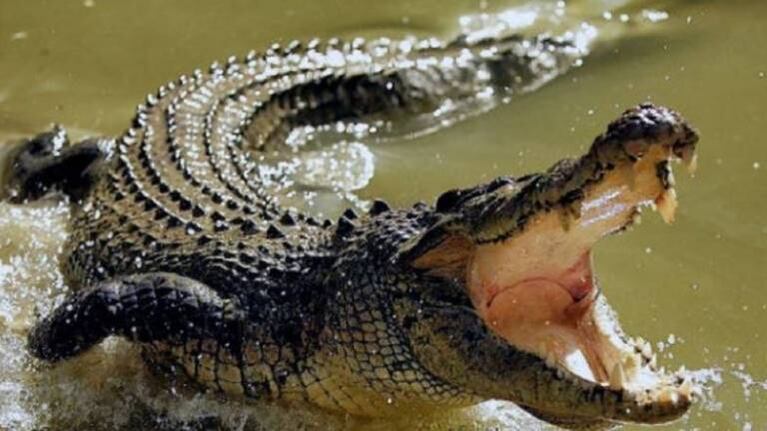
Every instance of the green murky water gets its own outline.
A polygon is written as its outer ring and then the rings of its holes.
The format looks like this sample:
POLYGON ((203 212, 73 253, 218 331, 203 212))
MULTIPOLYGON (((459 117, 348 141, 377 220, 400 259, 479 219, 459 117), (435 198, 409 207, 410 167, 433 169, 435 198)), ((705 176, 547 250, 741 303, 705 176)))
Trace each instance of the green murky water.
MULTIPOLYGON (((683 420, 663 429, 767 430, 767 141, 763 136, 767 119, 767 3, 762 1, 708 1, 640 2, 584 0, 565 4, 563 19, 570 23, 588 22, 600 31, 599 42, 582 66, 541 89, 488 113, 432 135, 374 146, 375 174, 362 196, 382 196, 399 204, 430 199, 448 187, 471 184, 502 174, 520 174, 545 167, 560 158, 580 153, 605 124, 625 108, 647 99, 677 108, 701 130, 699 169, 695 179, 679 178, 680 208, 675 226, 666 226, 656 217, 647 217, 639 229, 597 245, 597 267, 606 292, 628 331, 662 344, 664 365, 709 370, 712 393, 683 420)), ((545 4, 508 1, 466 2, 391 0, 383 2, 285 0, 262 5, 252 1, 208 2, 200 1, 0 0, 0 142, 38 132, 59 121, 76 136, 121 132, 143 95, 175 76, 224 57, 289 39, 336 35, 452 35, 462 15, 537 10, 545 4)), ((507 404, 493 403, 438 419, 404 419, 396 423, 360 423, 308 413, 287 419, 284 408, 247 407, 163 389, 143 368, 135 350, 115 340, 81 358, 56 369, 36 369, 23 351, 23 337, 37 309, 44 313, 64 290, 55 257, 65 235, 66 208, 45 202, 28 208, 0 204, 0 429, 126 428, 145 416, 145 409, 166 411, 179 419, 204 413, 221 416, 234 429, 260 417, 266 428, 292 428, 299 425, 377 429, 418 427, 438 429, 534 429, 541 425, 507 404)), ((540 16, 530 31, 552 28, 555 15, 540 16)))

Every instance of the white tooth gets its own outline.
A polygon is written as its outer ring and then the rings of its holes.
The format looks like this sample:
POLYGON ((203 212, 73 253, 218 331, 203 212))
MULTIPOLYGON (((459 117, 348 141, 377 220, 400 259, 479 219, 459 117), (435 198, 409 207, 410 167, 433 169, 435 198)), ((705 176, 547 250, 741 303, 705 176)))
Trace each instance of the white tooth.
POLYGON ((636 342, 635 345, 639 347, 641 349, 643 349, 645 344, 646 344, 646 340, 642 337, 641 336, 636 338, 636 342))
POLYGON ((669 169, 669 171, 666 180, 669 185, 673 188, 675 185, 675 179, 673 171, 669 169))
POLYGON ((622 364, 619 362, 615 364, 609 378, 609 384, 610 388, 615 389, 619 389, 623 388, 625 379, 625 375, 624 370, 622 364))
POLYGON ((642 354, 645 358, 649 359, 653 356, 652 348, 650 343, 643 340, 642 339, 643 343, 641 348, 642 350, 642 354))
POLYGON ((576 350, 560 358, 561 365, 569 371, 582 378, 593 382, 598 380, 594 375, 582 351, 576 350))
POLYGON ((686 166, 687 170, 690 175, 694 174, 697 168, 697 153, 690 152, 686 152, 683 156, 683 162, 686 166))
POLYGON ((653 353, 649 363, 650 368, 654 370, 657 369, 657 354, 653 353))
POLYGON ((678 205, 675 189, 669 188, 664 191, 655 201, 659 213, 664 221, 668 224, 672 223, 674 220, 675 212, 678 205))

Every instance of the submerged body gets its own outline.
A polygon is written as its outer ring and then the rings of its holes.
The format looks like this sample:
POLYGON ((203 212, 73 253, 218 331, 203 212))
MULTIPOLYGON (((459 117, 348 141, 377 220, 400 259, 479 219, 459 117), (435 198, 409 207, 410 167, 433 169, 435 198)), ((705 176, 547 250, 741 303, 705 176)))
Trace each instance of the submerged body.
POLYGON ((74 294, 30 333, 31 353, 50 362, 69 358, 114 334, 141 343, 150 361, 212 390, 249 398, 303 402, 354 415, 381 416, 398 412, 470 405, 492 397, 512 401, 545 420, 578 429, 623 421, 664 422, 685 413, 692 399, 689 381, 658 373, 649 347, 624 336, 594 281, 588 250, 599 237, 626 228, 641 205, 656 202, 667 219, 673 214, 673 187, 667 161, 676 158, 690 161, 697 136, 675 112, 647 105, 626 112, 580 159, 561 161, 545 173, 516 178, 504 177, 474 188, 445 192, 435 204, 396 210, 377 200, 363 216, 349 210, 336 222, 323 222, 282 206, 269 192, 276 175, 260 170, 259 153, 289 149, 286 139, 294 128, 344 121, 407 119, 443 108, 446 101, 489 108, 502 92, 534 89, 571 65, 579 54, 562 41, 513 37, 473 40, 465 36, 447 44, 431 40, 329 42, 274 48, 262 56, 251 55, 169 83, 139 107, 132 126, 118 139, 96 139, 69 146, 61 129, 25 142, 11 160, 6 190, 12 200, 25 201, 58 189, 73 199, 73 218, 63 269, 74 294))

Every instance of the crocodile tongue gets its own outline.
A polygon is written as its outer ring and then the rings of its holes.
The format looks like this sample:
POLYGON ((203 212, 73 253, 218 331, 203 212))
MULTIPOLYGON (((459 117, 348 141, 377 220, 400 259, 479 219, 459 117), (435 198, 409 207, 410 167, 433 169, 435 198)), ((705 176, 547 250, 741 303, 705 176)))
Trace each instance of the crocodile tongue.
MULTIPOLYGON (((598 181, 590 183, 583 188, 583 198, 569 206, 538 213, 525 226, 524 230, 502 241, 481 244, 476 247, 467 272, 469 291, 476 310, 490 328, 517 348, 536 354, 552 366, 575 378, 632 395, 639 403, 663 405, 664 413, 677 405, 681 415, 689 405, 693 389, 690 383, 657 370, 656 359, 648 342, 627 340, 601 295, 592 270, 591 247, 602 237, 622 230, 637 221, 642 207, 656 208, 666 222, 672 222, 677 204, 669 161, 679 157, 690 166, 694 162, 690 154, 675 154, 671 146, 653 145, 638 160, 621 164, 610 170, 598 181)), ((641 416, 622 419, 650 422, 652 418, 641 416)))

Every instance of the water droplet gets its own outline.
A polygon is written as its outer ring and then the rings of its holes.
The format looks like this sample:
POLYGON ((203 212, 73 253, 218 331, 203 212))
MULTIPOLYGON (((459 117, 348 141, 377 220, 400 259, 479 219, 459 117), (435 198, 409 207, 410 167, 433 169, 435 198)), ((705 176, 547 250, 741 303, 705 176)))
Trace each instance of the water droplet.
POLYGON ((387 404, 393 404, 394 400, 390 397, 388 397, 386 401, 387 401, 387 404))
POLYGON ((687 24, 690 24, 691 23, 693 18, 691 17, 693 16, 687 16, 686 21, 687 24))
POLYGON ((605 11, 604 13, 603 11, 602 17, 606 20, 610 21, 613 17, 612 13, 609 11, 605 11))
POLYGON ((647 254, 651 254, 652 252, 652 248, 650 247, 646 247, 645 249, 645 253, 647 254))
POLYGON ((625 14, 621 14, 619 18, 622 23, 625 23, 629 21, 630 19, 629 15, 624 13, 625 14))
POLYGON ((753 165, 752 164, 754 170, 756 170, 760 169, 760 163, 758 162, 754 162, 753 165))
POLYGON ((761 78, 765 78, 766 75, 764 71, 762 71, 758 73, 758 77, 761 78))
POLYGON ((663 21, 669 18, 669 14, 666 12, 661 10, 647 9, 642 11, 642 15, 648 22, 655 23, 663 21))

